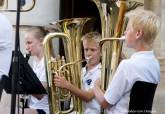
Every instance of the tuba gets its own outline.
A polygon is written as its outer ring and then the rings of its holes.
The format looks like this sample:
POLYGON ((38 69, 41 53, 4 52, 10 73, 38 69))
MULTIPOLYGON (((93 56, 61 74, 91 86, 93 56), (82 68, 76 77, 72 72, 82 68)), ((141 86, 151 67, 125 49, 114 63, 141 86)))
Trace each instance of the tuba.
POLYGON ((50 109, 50 113, 53 114, 67 114, 74 111, 78 114, 82 114, 82 103, 80 99, 74 96, 72 96, 70 92, 64 89, 61 89, 57 87, 53 86, 53 75, 57 73, 58 74, 63 74, 68 81, 73 84, 79 88, 81 88, 81 76, 81 62, 82 62, 81 41, 82 31, 85 24, 91 18, 74 18, 72 19, 66 19, 57 21, 53 23, 51 23, 50 27, 56 30, 58 32, 50 33, 45 37, 45 38, 43 42, 44 48, 44 53, 46 69, 47 82, 48 86, 49 103, 50 109), (62 39, 64 46, 65 55, 61 56, 62 55, 53 57, 52 50, 52 41, 55 39, 59 39, 61 38, 62 39))
POLYGON ((121 37, 122 31, 124 27, 124 15, 126 11, 127 6, 126 4, 126 0, 119 0, 120 4, 120 7, 118 7, 115 0, 109 0, 111 1, 106 0, 102 1, 103 0, 92 0, 97 6, 98 9, 100 14, 102 31, 102 39, 100 42, 101 48, 102 46, 102 69, 101 84, 102 82, 101 88, 106 91, 108 84, 112 78, 112 76, 116 69, 119 62, 119 59, 122 47, 122 42, 117 38, 121 37))

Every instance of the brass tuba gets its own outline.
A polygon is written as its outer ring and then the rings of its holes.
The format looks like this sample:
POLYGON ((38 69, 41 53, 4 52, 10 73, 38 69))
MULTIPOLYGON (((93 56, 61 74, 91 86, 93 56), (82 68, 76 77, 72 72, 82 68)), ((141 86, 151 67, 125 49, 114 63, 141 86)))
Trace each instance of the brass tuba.
POLYGON ((50 109, 50 113, 53 114, 67 114, 74 111, 78 114, 82 114, 82 103, 80 99, 76 97, 71 95, 69 91, 55 87, 54 87, 52 83, 53 81, 53 77, 54 73, 59 73, 64 75, 66 79, 79 88, 81 88, 80 75, 81 77, 81 64, 82 60, 81 47, 81 40, 82 32, 84 25, 91 18, 75 18, 71 19, 66 19, 57 21, 53 23, 52 22, 51 28, 56 29, 57 32, 53 33, 49 33, 45 38, 43 43, 44 45, 44 53, 45 59, 46 71, 48 87, 49 103, 50 109), (60 38, 63 40, 65 53, 64 57, 59 56, 53 57, 52 54, 52 43, 51 43, 53 39, 58 39, 60 38))
POLYGON ((102 83, 101 88, 106 91, 108 84, 112 78, 112 76, 115 71, 118 64, 121 51, 122 43, 116 38, 119 38, 121 36, 122 32, 124 19, 124 15, 126 11, 127 6, 126 4, 126 0, 119 0, 120 2, 120 7, 117 6, 116 1, 117 0, 109 0, 111 1, 105 0, 92 0, 97 6, 98 9, 100 14, 102 29, 102 41, 101 39, 100 44, 102 47, 102 75, 101 79, 102 83))

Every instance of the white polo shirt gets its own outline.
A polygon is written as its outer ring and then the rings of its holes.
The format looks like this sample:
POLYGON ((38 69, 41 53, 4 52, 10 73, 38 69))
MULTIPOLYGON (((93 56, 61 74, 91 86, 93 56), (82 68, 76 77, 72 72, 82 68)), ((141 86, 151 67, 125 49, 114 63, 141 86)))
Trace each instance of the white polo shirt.
MULTIPOLYGON (((82 70, 82 77, 83 89, 88 91, 88 89, 92 88, 94 84, 97 79, 101 78, 101 64, 98 64, 98 65, 94 67, 94 68, 87 72, 86 69, 86 68, 85 66, 82 70)), ((97 102, 95 98, 90 101, 88 102, 83 102, 84 108, 84 113, 82 114, 100 114, 100 106, 98 102, 97 102)))
MULTIPOLYGON (((47 113, 45 114, 49 114, 49 108, 48 99, 48 95, 46 95, 40 100, 39 100, 36 98, 32 96, 30 96, 29 101, 29 107, 35 109, 42 109, 47 113)), ((43 58, 37 63, 35 60, 33 63, 33 69, 36 74, 38 78, 41 82, 46 82, 46 76, 44 62, 44 58, 43 58)))
POLYGON ((8 75, 9 70, 11 62, 12 52, 12 31, 13 33, 12 29, 12 25, 11 24, 5 16, 0 13, 0 80, 1 78, 1 77, 3 74, 8 75))
POLYGON ((106 100, 108 103, 113 105, 114 106, 109 109, 108 110, 108 114, 127 114, 128 112, 129 102, 130 96, 130 92, 133 85, 136 81, 142 81, 154 83, 159 83, 160 79, 160 68, 159 63, 155 57, 153 51, 142 51, 140 52, 136 52, 136 53, 132 55, 130 59, 124 60, 120 63, 119 67, 118 67, 113 79, 110 83, 107 90, 106 91, 104 96, 106 100))

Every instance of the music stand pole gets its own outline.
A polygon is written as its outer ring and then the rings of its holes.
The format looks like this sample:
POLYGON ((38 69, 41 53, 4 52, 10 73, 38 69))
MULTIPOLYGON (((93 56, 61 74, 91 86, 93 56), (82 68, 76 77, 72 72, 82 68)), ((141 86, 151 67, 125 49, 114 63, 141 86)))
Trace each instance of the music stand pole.
POLYGON ((12 84, 11 90, 12 88, 11 92, 12 94, 11 101, 11 109, 10 113, 13 114, 15 114, 16 102, 16 95, 18 91, 18 81, 20 74, 20 59, 19 54, 20 48, 19 33, 20 17, 20 10, 21 0, 17 0, 17 11, 16 15, 17 13, 16 18, 16 28, 15 43, 15 49, 14 54, 12 59, 12 63, 10 64, 13 64, 12 71, 12 82, 11 86, 12 84))

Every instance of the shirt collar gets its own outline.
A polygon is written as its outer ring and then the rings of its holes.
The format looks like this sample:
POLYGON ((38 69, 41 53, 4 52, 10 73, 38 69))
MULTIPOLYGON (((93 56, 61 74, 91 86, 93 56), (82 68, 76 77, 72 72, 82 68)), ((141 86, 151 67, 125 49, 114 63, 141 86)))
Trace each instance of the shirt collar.
POLYGON ((87 72, 86 67, 85 68, 85 73, 83 74, 91 73, 89 74, 93 74, 97 69, 101 69, 101 63, 100 63, 93 68, 87 72))
POLYGON ((130 57, 133 58, 134 58, 141 55, 143 56, 144 55, 153 55, 154 53, 154 51, 152 50, 150 51, 140 51, 135 53, 130 57))

